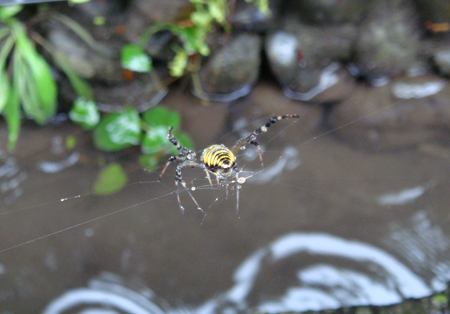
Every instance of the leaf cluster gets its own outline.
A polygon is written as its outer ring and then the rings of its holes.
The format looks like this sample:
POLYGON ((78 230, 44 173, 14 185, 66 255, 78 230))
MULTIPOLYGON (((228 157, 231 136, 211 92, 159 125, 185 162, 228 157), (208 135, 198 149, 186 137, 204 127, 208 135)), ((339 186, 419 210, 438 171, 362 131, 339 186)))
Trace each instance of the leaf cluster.
MULTIPOLYGON (((163 30, 167 30, 174 34, 181 42, 181 46, 177 44, 172 45, 175 55, 174 59, 169 63, 170 74, 174 77, 182 77, 188 68, 190 57, 203 56, 208 56, 210 53, 210 49, 206 42, 208 36, 214 29, 216 25, 229 30, 229 26, 227 20, 230 5, 228 0, 190 0, 194 7, 194 11, 192 12, 188 21, 184 21, 180 23, 157 23, 150 27, 144 34, 138 44, 125 46, 122 51, 122 64, 124 68, 134 71, 145 72, 150 71, 147 66, 141 66, 135 67, 130 65, 140 63, 136 60, 141 60, 145 65, 150 58, 144 52, 143 47, 151 36, 156 33, 163 30), (127 57, 132 49, 134 52, 134 63, 127 61, 131 58, 127 57)), ((268 0, 246 0, 246 2, 253 2, 263 14, 269 14, 268 0)), ((194 66, 193 69, 198 68, 194 66)))
MULTIPOLYGON (((133 146, 140 145, 143 153, 139 160, 141 165, 147 170, 151 171, 157 167, 158 160, 168 154, 176 155, 178 152, 173 144, 167 140, 167 136, 169 127, 174 127, 174 134, 178 139, 181 145, 191 149, 193 148, 193 143, 190 137, 185 133, 179 130, 181 123, 181 117, 178 112, 169 110, 161 106, 157 106, 146 111, 139 115, 137 111, 133 108, 128 108, 123 111, 106 114, 95 127, 94 132, 94 143, 97 148, 109 152, 115 152, 133 146)), ((91 119, 89 116, 92 109, 84 109, 90 104, 80 102, 74 106, 73 111, 78 111, 81 116, 83 111, 86 115, 85 121, 91 119)))
POLYGON ((33 33, 33 40, 28 33, 23 23, 14 16, 22 10, 23 5, 0 6, 0 113, 3 113, 8 125, 8 149, 11 150, 15 147, 18 137, 22 112, 28 117, 42 125, 49 121, 55 114, 57 107, 57 86, 50 66, 44 58, 37 50, 32 40, 44 46, 67 76, 78 95, 88 98, 92 98, 92 92, 90 88, 82 79, 78 77, 63 56, 57 52, 41 37, 37 33, 33 33))

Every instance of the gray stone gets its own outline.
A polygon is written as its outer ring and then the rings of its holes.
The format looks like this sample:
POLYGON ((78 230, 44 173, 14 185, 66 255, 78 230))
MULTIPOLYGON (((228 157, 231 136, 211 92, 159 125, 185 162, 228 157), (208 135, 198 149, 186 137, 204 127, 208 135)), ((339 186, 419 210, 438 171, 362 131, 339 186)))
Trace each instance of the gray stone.
POLYGON ((258 78, 261 59, 261 49, 262 41, 259 35, 245 33, 231 37, 227 45, 221 49, 214 52, 200 69, 199 74, 202 91, 194 91, 196 95, 202 98, 221 101, 229 101, 244 96, 249 93, 252 87, 258 78))
POLYGON ((366 76, 370 81, 382 78, 391 77, 402 73, 406 71, 411 63, 416 59, 419 43, 419 37, 420 31, 418 25, 418 19, 412 3, 407 0, 381 0, 373 3, 367 16, 360 26, 355 49, 355 54, 354 63, 359 70, 361 75, 366 76))

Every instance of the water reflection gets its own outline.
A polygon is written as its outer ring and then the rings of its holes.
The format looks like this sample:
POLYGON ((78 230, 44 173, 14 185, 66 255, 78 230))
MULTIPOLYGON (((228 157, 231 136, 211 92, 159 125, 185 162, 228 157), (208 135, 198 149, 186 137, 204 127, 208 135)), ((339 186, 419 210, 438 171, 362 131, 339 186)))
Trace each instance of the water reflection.
POLYGON ((113 314, 116 313, 142 314, 162 314, 168 312, 156 304, 152 300, 155 296, 153 292, 138 281, 131 281, 127 283, 124 279, 111 273, 104 272, 97 278, 93 279, 88 282, 88 287, 73 289, 68 291, 54 300, 43 310, 42 314, 60 314, 72 310, 77 309, 79 313, 113 314))
MULTIPOLYGON (((157 297, 152 290, 144 286, 142 282, 131 280, 127 281, 116 275, 109 273, 103 273, 97 278, 88 281, 88 288, 79 288, 70 290, 49 303, 42 314, 59 314, 74 308, 83 308, 83 313, 87 313, 87 307, 91 310, 105 308, 114 313, 113 309, 128 313, 154 314, 159 313, 230 313, 259 311, 271 313, 275 312, 335 309, 345 306, 366 305, 386 305, 399 302, 404 298, 415 298, 430 294, 433 290, 445 288, 445 277, 436 277, 433 281, 432 287, 407 266, 390 254, 377 247, 357 241, 353 241, 322 233, 291 233, 282 236, 252 254, 239 265, 232 275, 233 284, 230 289, 196 307, 172 307, 157 297), (284 264, 287 259, 297 267, 289 271, 293 274, 293 285, 284 285, 283 289, 277 292, 277 296, 262 292, 258 282, 272 269, 284 264), (318 257, 317 262, 305 267, 303 260, 307 254, 308 258, 318 257), (333 258, 346 259, 344 267, 341 263, 329 263, 333 258), (253 296, 263 293, 265 298, 253 296)), ((449 266, 447 263, 444 268, 448 277, 449 266)), ((445 241, 445 246, 439 249, 447 249, 449 241, 445 241)), ((399 234, 393 238, 400 239, 399 234)))
POLYGON ((13 156, 9 156, 4 152, 0 150, 0 204, 2 203, 6 205, 11 203, 18 198, 23 194, 23 189, 20 184, 27 178, 27 172, 19 168, 17 161, 13 156))
POLYGON ((240 265, 233 275, 234 285, 230 290, 215 300, 209 302, 203 309, 203 313, 211 313, 223 303, 232 304, 237 309, 252 309, 265 312, 304 311, 311 310, 334 309, 345 306, 366 305, 386 305, 399 302, 404 298, 417 298, 431 293, 431 289, 426 282, 405 265, 388 253, 376 247, 357 241, 350 241, 327 234, 303 233, 292 233, 283 236, 271 243, 266 247, 255 252, 240 265), (253 304, 251 300, 252 293, 262 294, 255 285, 259 277, 264 277, 270 268, 277 268, 276 264, 282 265, 286 259, 291 259, 291 263, 298 263, 298 268, 295 272, 296 284, 284 287, 284 293, 278 296, 269 297, 269 293, 264 293, 266 299, 253 304), (323 263, 333 257, 349 260, 345 264, 354 265, 354 270, 343 266, 323 263), (303 255, 310 257, 321 256, 316 264, 304 267, 303 255))

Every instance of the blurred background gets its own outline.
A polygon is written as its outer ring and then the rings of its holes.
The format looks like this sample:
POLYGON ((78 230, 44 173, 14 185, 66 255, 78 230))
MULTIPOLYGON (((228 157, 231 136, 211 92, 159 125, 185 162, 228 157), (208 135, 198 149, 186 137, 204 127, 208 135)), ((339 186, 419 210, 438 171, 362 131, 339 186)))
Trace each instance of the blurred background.
POLYGON ((356 0, 243 1, 239 0, 76 0, 68 1, 1 1, 0 11, 0 277, 0 314, 33 313, 274 313, 335 310, 352 312, 448 312, 450 271, 450 158, 449 137, 450 115, 450 3, 445 0, 356 0), (262 172, 257 151, 253 144, 236 154, 241 177, 248 178, 239 190, 239 210, 236 214, 237 187, 224 181, 211 187, 202 168, 183 169, 183 180, 206 214, 201 213, 183 188, 179 192, 184 213, 180 213, 174 181, 176 162, 170 165, 159 183, 157 179, 169 156, 179 153, 167 139, 169 125, 182 145, 200 154, 206 146, 222 143, 229 147, 269 121, 271 116, 299 113, 300 118, 280 121, 258 136, 265 168, 262 172))

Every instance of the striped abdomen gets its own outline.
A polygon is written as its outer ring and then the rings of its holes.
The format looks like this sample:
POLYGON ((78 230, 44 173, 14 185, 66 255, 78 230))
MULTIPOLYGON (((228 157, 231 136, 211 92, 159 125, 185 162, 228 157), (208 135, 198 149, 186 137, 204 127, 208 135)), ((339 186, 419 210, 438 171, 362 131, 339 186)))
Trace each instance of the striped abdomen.
POLYGON ((215 173, 220 173, 225 175, 231 173, 233 168, 236 164, 236 157, 228 148, 221 144, 222 145, 214 145, 210 146, 203 151, 201 159, 207 168, 211 171, 215 173))

